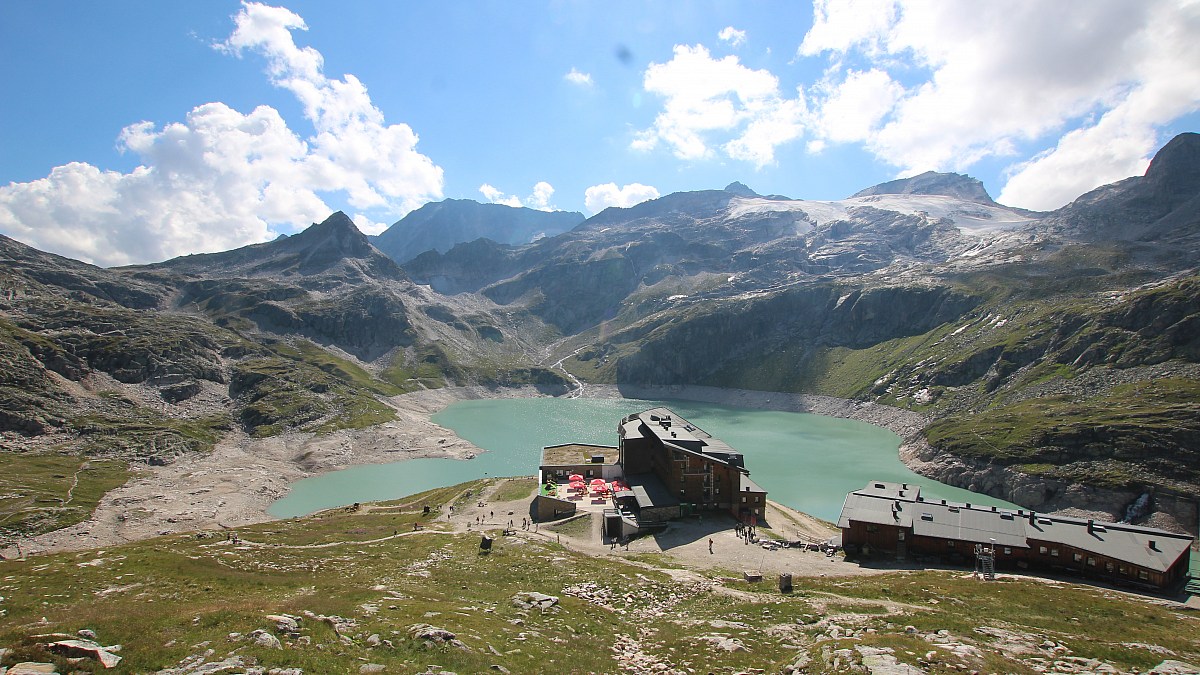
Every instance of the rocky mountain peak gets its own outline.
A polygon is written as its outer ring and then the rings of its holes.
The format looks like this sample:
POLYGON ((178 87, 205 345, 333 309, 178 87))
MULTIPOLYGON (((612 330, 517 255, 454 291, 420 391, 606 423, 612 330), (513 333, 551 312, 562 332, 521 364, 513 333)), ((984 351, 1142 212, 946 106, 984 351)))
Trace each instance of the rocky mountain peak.
POLYGON ((979 180, 966 175, 955 173, 941 173, 929 171, 915 176, 886 182, 855 193, 851 198, 875 195, 892 194, 935 195, 947 196, 989 205, 995 203, 979 180))
POLYGON ((744 184, 736 181, 731 183, 724 188, 724 191, 745 197, 757 197, 760 195, 744 184))
POLYGON ((368 239, 344 212, 338 210, 320 223, 315 223, 308 228, 282 242, 294 247, 309 249, 322 249, 326 255, 341 254, 345 256, 359 258, 370 254, 372 247, 368 239))
POLYGON ((1173 138, 1156 153, 1145 173, 1145 178, 1168 198, 1189 197, 1200 193, 1200 133, 1182 133, 1173 138))

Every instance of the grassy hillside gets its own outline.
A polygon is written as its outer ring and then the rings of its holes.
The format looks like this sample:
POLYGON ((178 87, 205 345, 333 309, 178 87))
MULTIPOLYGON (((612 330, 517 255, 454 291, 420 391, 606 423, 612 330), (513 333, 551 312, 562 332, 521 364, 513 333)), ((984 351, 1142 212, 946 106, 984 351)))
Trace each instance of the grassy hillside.
POLYGON ((232 670, 300 668, 306 673, 356 673, 366 662, 384 665, 388 672, 420 672, 430 664, 454 672, 644 672, 742 672, 755 667, 774 673, 799 664, 812 673, 840 672, 889 658, 936 673, 987 672, 1034 673, 1056 660, 1094 671, 1104 662, 1123 672, 1148 669, 1166 658, 1200 661, 1200 622, 1184 608, 1095 588, 1028 579, 980 582, 959 571, 900 572, 871 577, 797 578, 794 593, 782 596, 770 581, 751 585, 719 570, 681 570, 666 556, 586 557, 560 546, 547 531, 496 538, 491 554, 480 554, 478 535, 438 531, 437 515, 483 485, 480 481, 358 510, 342 510, 235 530, 240 542, 221 532, 168 537, 103 550, 4 561, 0 646, 9 648, 2 665, 28 660, 57 661, 61 672, 96 672, 101 667, 90 659, 71 664, 43 649, 47 634, 93 630, 102 645, 121 644, 119 672, 139 672, 225 662, 232 670), (557 596, 558 604, 542 611, 513 601, 529 591, 557 596), (275 617, 295 617, 294 628, 275 617))

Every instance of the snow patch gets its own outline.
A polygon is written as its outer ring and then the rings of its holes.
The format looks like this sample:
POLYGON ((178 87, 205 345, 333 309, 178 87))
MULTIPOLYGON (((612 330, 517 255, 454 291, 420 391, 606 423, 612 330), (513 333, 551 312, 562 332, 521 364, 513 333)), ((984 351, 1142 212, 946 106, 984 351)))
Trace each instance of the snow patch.
POLYGON ((971 203, 956 198, 938 195, 872 195, 863 197, 832 201, 811 201, 807 200, 783 201, 760 198, 735 198, 730 201, 729 214, 732 218, 769 213, 792 212, 810 225, 798 227, 798 235, 817 227, 852 217, 856 209, 871 208, 909 215, 918 215, 934 221, 945 219, 965 234, 980 236, 1017 229, 1035 219, 1002 206, 971 203))

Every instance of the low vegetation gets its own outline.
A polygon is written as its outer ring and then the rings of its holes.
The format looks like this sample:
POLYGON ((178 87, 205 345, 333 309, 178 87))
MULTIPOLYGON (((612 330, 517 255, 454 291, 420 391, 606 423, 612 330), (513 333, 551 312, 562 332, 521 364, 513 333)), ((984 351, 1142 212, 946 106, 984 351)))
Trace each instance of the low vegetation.
POLYGON ((70 526, 88 519, 105 493, 125 483, 130 474, 128 462, 118 459, 99 459, 61 454, 20 454, 0 453, 0 545, 7 546, 14 540, 70 526))
POLYGON ((338 358, 306 341, 272 345, 270 354, 247 358, 234 365, 229 394, 241 403, 240 422, 252 434, 260 437, 274 435, 290 429, 320 433, 347 428, 360 428, 394 420, 394 411, 376 397, 403 393, 398 386, 376 379, 353 362, 338 358))
POLYGON ((307 673, 357 672, 362 663, 380 663, 390 672, 417 672, 432 664, 452 672, 484 672, 497 665, 515 673, 675 669, 730 673, 758 667, 774 673, 796 664, 814 673, 838 672, 880 654, 936 674, 964 671, 1034 673, 1052 661, 1071 662, 1082 668, 1148 669, 1166 658, 1200 661, 1200 622, 1185 608, 1096 588, 1032 579, 1004 579, 986 584, 958 571, 901 572, 864 577, 794 579, 794 592, 782 595, 770 581, 751 585, 713 571, 684 571, 666 557, 632 553, 589 558, 556 544, 553 531, 502 536, 496 529, 491 551, 482 552, 478 535, 443 532, 437 519, 450 505, 470 502, 484 480, 398 500, 226 531, 171 536, 118 547, 0 562, 0 644, 7 648, 2 665, 31 660, 58 663, 61 672, 99 672, 100 664, 86 659, 71 664, 44 649, 47 634, 92 630, 102 644, 122 644, 120 672, 153 672, 181 665, 228 663, 233 668, 300 668, 307 673), (520 601, 530 591, 558 598, 543 610, 520 601), (294 629, 274 617, 295 617, 294 629))
POLYGON ((1116 386, 1104 396, 1079 399, 1064 395, 1034 398, 981 411, 967 418, 954 416, 932 424, 925 432, 930 443, 961 456, 983 458, 1020 466, 1023 470, 1065 480, 1083 480, 1091 484, 1122 488, 1156 485, 1185 489, 1200 482, 1200 466, 1196 442, 1200 437, 1200 381, 1177 378, 1165 378, 1116 386))

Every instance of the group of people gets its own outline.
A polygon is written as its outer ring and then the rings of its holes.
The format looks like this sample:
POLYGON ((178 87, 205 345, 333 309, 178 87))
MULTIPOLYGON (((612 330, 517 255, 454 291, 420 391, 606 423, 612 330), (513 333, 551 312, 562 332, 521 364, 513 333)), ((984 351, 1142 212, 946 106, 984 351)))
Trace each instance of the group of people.
POLYGON ((739 537, 744 539, 744 543, 748 545, 756 540, 756 536, 754 532, 755 528, 739 521, 735 525, 735 532, 739 537))

